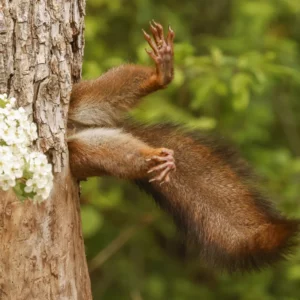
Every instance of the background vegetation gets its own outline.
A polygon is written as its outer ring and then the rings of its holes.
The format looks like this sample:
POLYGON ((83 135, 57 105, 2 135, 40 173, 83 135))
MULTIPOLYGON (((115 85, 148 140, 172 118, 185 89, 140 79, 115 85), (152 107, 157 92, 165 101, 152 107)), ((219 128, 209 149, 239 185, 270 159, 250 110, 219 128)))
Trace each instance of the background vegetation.
MULTIPOLYGON (((134 117, 146 122, 174 121, 209 133, 213 131, 234 142, 260 175, 262 186, 266 189, 281 210, 291 217, 300 217, 299 185, 300 167, 300 0, 188 0, 184 1, 162 0, 88 0, 87 4, 84 78, 95 78, 110 68, 127 62, 150 63, 144 50, 146 46, 140 28, 147 29, 149 20, 153 18, 166 26, 170 23, 176 33, 176 78, 169 88, 147 97, 134 113, 134 117)), ((287 300, 300 299, 300 251, 296 249, 290 260, 258 273, 242 275, 227 275, 207 267, 195 253, 186 249, 169 216, 160 211, 153 201, 133 186, 119 180, 102 178, 90 180, 82 185, 82 212, 86 249, 90 267, 94 299, 154 300, 227 299, 258 300, 287 300)))

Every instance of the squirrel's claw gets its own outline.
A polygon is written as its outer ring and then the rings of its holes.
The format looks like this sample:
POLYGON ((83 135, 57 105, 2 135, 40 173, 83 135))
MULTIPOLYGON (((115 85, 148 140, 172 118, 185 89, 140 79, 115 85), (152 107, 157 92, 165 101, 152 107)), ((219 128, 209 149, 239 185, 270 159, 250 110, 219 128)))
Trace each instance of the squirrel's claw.
POLYGON ((147 173, 158 172, 158 174, 154 177, 149 180, 149 182, 158 181, 162 182, 160 183, 169 182, 170 180, 170 172, 175 170, 176 168, 173 150, 163 148, 159 150, 159 155, 155 155, 148 159, 146 160, 151 161, 153 161, 158 163, 157 165, 149 169, 147 173))
POLYGON ((174 47, 173 42, 175 34, 169 25, 168 32, 165 38, 164 31, 162 25, 152 20, 150 23, 150 30, 153 36, 150 36, 147 32, 143 30, 144 37, 150 46, 151 50, 146 50, 147 53, 155 63, 156 67, 156 71, 157 81, 160 86, 165 86, 172 80, 173 76, 173 65, 174 47))

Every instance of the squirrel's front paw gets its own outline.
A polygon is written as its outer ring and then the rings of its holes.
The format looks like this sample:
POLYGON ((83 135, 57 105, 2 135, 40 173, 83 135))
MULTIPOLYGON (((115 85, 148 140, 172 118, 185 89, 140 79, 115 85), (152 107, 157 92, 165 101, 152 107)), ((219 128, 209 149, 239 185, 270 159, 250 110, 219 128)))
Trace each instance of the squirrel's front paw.
POLYGON ((171 27, 168 28, 168 33, 166 37, 164 35, 164 31, 162 25, 153 21, 150 24, 150 29, 152 33, 152 38, 147 32, 143 30, 144 37, 150 46, 152 50, 145 50, 151 58, 152 58, 156 65, 156 79, 159 85, 163 87, 167 85, 172 80, 173 76, 173 65, 174 47, 173 42, 175 34, 171 27))
POLYGON ((173 150, 168 149, 164 148, 159 148, 161 149, 155 149, 155 153, 145 161, 150 161, 155 163, 155 166, 153 166, 148 170, 148 174, 153 172, 157 173, 157 175, 149 180, 149 182, 158 181, 160 181, 161 184, 165 182, 169 182, 170 180, 170 172, 175 170, 176 168, 175 163, 174 154, 173 150))

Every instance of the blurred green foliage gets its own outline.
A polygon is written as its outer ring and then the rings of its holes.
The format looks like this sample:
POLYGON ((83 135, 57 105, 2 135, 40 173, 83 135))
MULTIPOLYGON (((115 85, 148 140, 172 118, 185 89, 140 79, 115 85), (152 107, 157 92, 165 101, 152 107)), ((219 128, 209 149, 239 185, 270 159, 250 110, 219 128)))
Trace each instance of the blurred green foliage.
MULTIPOLYGON (((233 141, 250 162, 261 177, 261 182, 281 210, 292 217, 300 217, 299 185, 300 171, 300 0, 187 0, 183 2, 171 0, 162 1, 154 0, 88 0, 87 4, 85 60, 83 78, 94 78, 112 67, 128 62, 147 64, 151 63, 144 50, 147 46, 140 29, 147 29, 149 20, 153 18, 166 26, 170 23, 176 34, 175 56, 176 60, 176 73, 174 81, 167 89, 147 97, 133 113, 134 117, 145 122, 154 123, 167 120, 209 132, 215 132, 233 141)), ((94 299, 155 300, 188 300, 192 299, 293 300, 300 299, 300 251, 296 249, 290 260, 258 273, 242 275, 223 274, 206 266, 193 250, 187 250, 173 225, 171 218, 159 210, 153 201, 132 185, 116 179, 93 178, 82 185, 82 215, 87 255, 90 267, 94 299)))

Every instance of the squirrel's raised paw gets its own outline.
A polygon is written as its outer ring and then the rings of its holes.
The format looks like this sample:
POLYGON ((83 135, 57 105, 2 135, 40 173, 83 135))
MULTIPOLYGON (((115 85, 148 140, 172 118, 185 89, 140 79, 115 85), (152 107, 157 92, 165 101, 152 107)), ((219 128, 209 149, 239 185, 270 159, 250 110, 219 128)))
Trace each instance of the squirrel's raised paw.
POLYGON ((152 50, 145 50, 151 58, 152 58, 156 65, 156 71, 157 81, 161 86, 165 86, 172 80, 173 76, 173 63, 174 47, 173 42, 175 34, 169 25, 167 37, 165 37, 162 25, 153 21, 150 24, 150 29, 152 34, 152 38, 144 29, 143 32, 144 36, 152 50))
POLYGON ((153 156, 145 160, 153 162, 155 165, 151 167, 148 171, 148 173, 152 173, 155 172, 156 176, 150 179, 149 182, 158 181, 162 184, 170 181, 170 172, 175 170, 176 168, 173 150, 168 149, 164 148, 159 148, 161 149, 156 149, 157 154, 156 152, 153 156))

